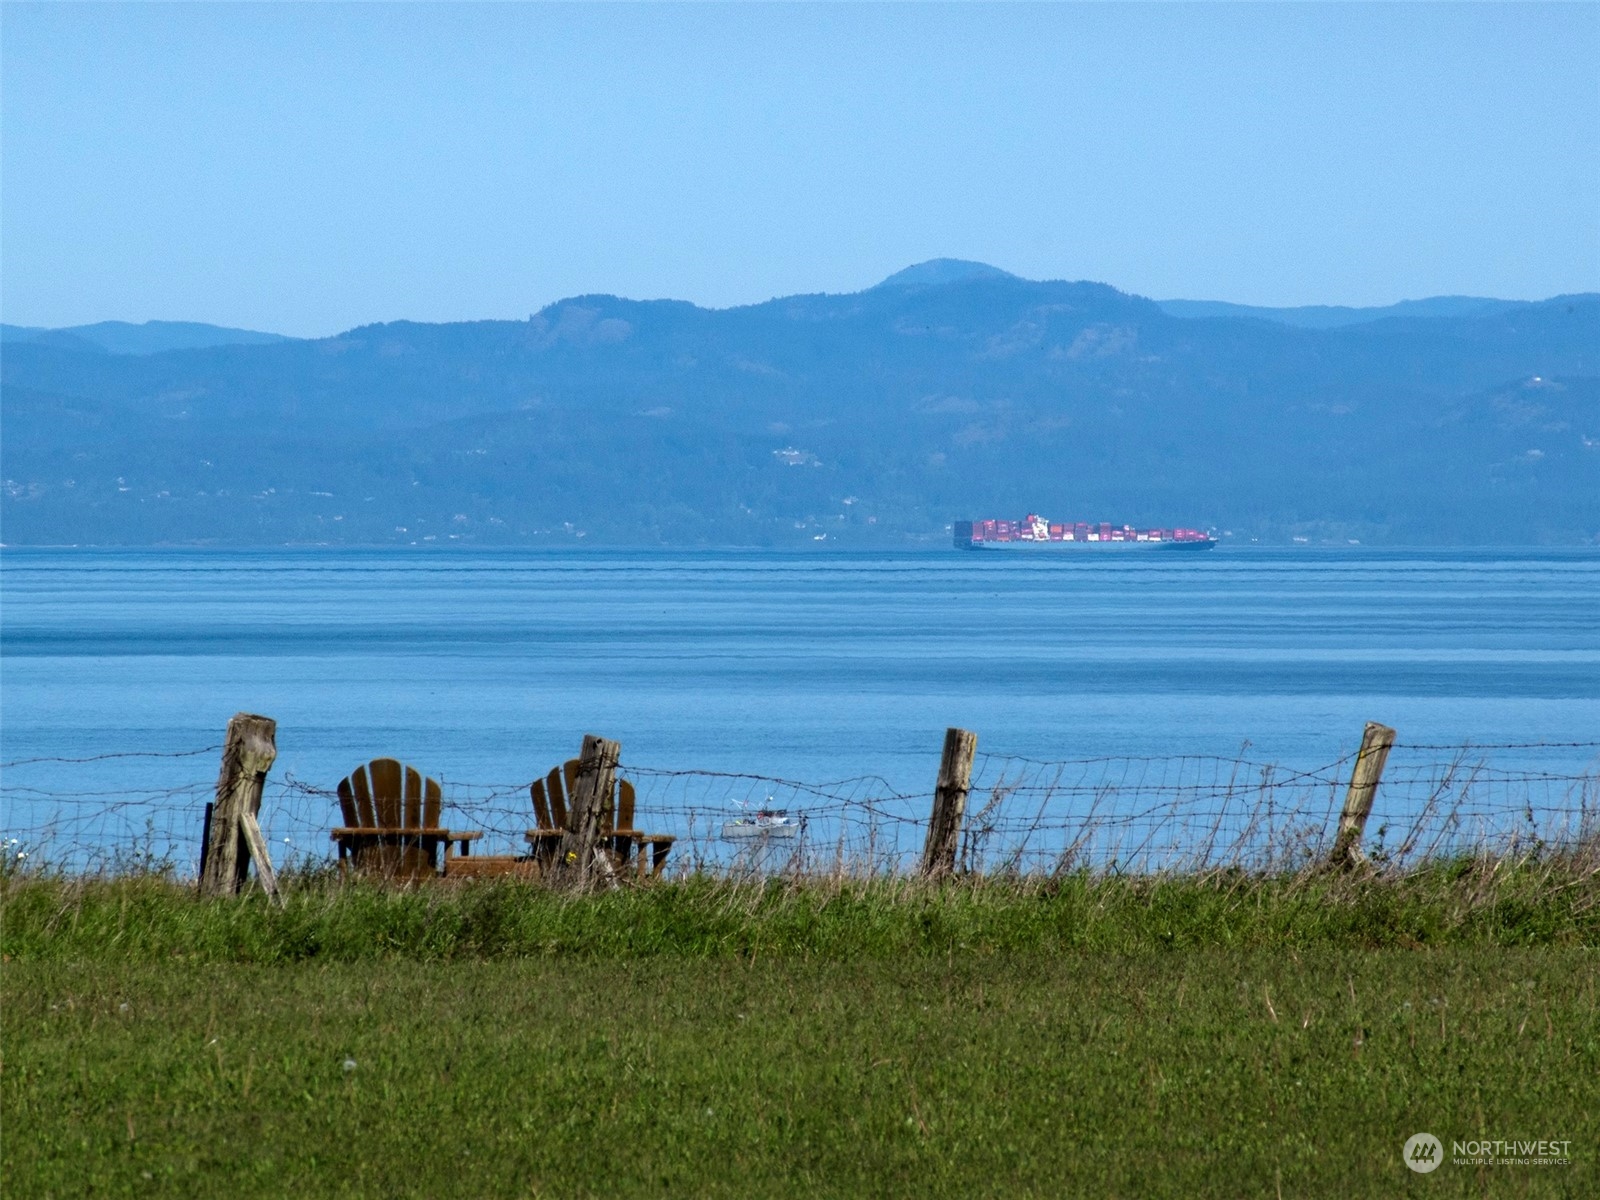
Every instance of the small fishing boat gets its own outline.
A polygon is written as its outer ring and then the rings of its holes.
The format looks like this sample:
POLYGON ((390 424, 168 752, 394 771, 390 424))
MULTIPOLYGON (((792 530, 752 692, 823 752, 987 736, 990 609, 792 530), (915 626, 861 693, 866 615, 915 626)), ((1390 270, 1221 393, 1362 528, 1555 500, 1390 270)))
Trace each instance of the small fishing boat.
POLYGON ((799 836, 805 825, 805 818, 792 816, 786 810, 762 809, 723 823, 721 836, 726 840, 763 840, 794 839, 799 836))

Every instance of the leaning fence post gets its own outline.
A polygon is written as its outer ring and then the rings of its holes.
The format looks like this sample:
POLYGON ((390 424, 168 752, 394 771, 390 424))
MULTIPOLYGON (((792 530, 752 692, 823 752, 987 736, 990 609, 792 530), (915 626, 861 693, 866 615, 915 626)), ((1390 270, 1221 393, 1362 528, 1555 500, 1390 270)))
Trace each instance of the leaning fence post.
POLYGON ((558 859, 558 877, 581 882, 587 879, 598 841, 605 811, 615 793, 615 776, 620 757, 620 743, 585 734, 580 755, 578 773, 568 800, 567 825, 560 844, 558 859))
POLYGON ((951 727, 946 733, 921 870, 925 877, 936 878, 954 871, 958 844, 969 790, 977 737, 973 732, 951 727))
POLYGON ((1328 863, 1335 867, 1353 867, 1367 861, 1361 846, 1365 825, 1372 809, 1376 791, 1381 779, 1388 755, 1395 742, 1396 730, 1376 722, 1368 722, 1365 727, 1362 742, 1355 764, 1340 820, 1335 844, 1328 863))
POLYGON ((276 881, 258 821, 265 777, 276 758, 274 719, 254 714, 238 713, 229 722, 214 801, 210 806, 199 884, 200 895, 209 897, 237 895, 247 880, 249 862, 254 859, 262 886, 270 895, 277 896, 276 881))

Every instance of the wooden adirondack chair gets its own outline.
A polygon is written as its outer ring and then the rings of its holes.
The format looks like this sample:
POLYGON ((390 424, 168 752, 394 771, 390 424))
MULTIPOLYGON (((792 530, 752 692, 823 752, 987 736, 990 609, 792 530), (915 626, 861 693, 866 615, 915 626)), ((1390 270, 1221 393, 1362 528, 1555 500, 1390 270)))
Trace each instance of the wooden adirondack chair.
MULTIPOLYGON (((621 867, 633 860, 637 874, 643 877, 646 871, 645 847, 649 847, 649 874, 653 877, 661 875, 675 837, 669 835, 644 833, 634 827, 636 792, 631 781, 619 778, 612 801, 602 814, 600 843, 621 867)), ((577 779, 580 760, 574 758, 551 770, 544 780, 535 780, 529 787, 538 827, 525 833, 535 860, 546 866, 554 864, 567 823, 567 800, 577 779)))
POLYGON ((458 845, 463 858, 470 853, 470 843, 482 836, 480 832, 452 831, 440 826, 442 795, 440 783, 391 758, 379 758, 357 768, 336 787, 345 826, 333 830, 330 838, 338 844, 340 868, 402 881, 414 881, 439 874, 439 850, 444 846, 446 865, 453 858, 452 848, 458 845))

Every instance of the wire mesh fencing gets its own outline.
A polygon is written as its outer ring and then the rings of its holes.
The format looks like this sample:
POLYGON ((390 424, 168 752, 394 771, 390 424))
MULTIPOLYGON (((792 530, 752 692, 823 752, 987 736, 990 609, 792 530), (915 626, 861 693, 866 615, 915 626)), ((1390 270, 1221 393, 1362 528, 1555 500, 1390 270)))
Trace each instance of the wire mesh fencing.
MULTIPOLYGON (((1131 874, 1235 868, 1255 872, 1292 870, 1323 860, 1332 850, 1355 756, 1349 753, 1308 769, 1234 756, 1130 756, 1050 759, 981 753, 976 754, 956 862, 961 872, 1038 876, 1078 870, 1131 874)), ((918 870, 927 837, 935 763, 930 757, 929 788, 908 792, 873 774, 820 782, 624 763, 620 773, 635 786, 637 828, 675 837, 666 874, 904 875, 918 870)), ((1413 744, 1400 740, 1389 755, 1366 834, 1366 855, 1379 866, 1401 870, 1431 859, 1471 853, 1511 854, 1568 852, 1600 845, 1600 743, 1413 744)), ((162 871, 189 878, 198 872, 204 807, 215 791, 218 745, 169 754, 123 753, 84 759, 17 760, 0 765, 0 832, 7 870, 48 869, 74 874, 162 871), (138 783, 108 785, 106 773, 136 763, 138 783)), ((279 870, 325 868, 335 855, 329 832, 343 823, 334 787, 275 772, 266 781, 259 821, 279 870)), ((536 824, 528 780, 472 782, 443 778, 444 825, 483 832, 476 854, 526 854, 526 832, 536 824)))

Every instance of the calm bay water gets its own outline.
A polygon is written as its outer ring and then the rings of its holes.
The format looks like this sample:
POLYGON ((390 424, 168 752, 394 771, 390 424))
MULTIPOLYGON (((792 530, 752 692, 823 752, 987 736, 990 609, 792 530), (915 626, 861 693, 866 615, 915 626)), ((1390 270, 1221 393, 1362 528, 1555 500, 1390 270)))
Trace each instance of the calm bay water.
MULTIPOLYGON (((621 740, 625 762, 664 768, 755 772, 817 782, 875 773, 906 792, 930 787, 945 726, 977 729, 983 751, 1051 759, 1109 755, 1232 754, 1309 768, 1351 750, 1368 718, 1392 723, 1412 743, 1584 742, 1600 738, 1600 552, 1351 550, 1223 550, 1200 556, 668 552, 404 553, 370 551, 132 552, 7 550, 0 565, 0 752, 6 760, 193 749, 215 744, 233 711, 259 711, 279 720, 279 771, 328 787, 361 760, 392 753, 447 779, 484 784, 526 780, 575 751, 586 730, 621 740)), ((215 756, 190 760, 14 767, 6 774, 36 787, 89 789, 125 779, 212 778, 215 756)), ((39 803, 10 788, 8 824, 19 824, 15 806, 39 803)))

